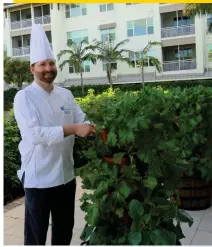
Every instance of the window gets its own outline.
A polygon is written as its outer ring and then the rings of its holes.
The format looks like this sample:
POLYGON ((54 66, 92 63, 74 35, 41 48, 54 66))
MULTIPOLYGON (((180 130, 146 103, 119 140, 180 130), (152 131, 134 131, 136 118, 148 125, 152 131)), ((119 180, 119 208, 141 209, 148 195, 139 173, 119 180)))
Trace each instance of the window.
POLYGON ((182 16, 178 17, 175 17, 173 20, 173 25, 176 26, 177 26, 177 22, 178 24, 178 26, 183 25, 188 25, 192 24, 191 21, 190 17, 184 16, 180 17, 182 16))
POLYGON ((80 31, 75 31, 69 32, 67 33, 67 37, 68 41, 69 39, 73 40, 71 41, 77 44, 79 44, 81 41, 86 40, 88 43, 88 30, 78 30, 80 31))
MULTIPOLYGON (((116 62, 112 62, 111 65, 111 69, 113 70, 117 70, 117 63, 116 62)), ((103 62, 103 71, 107 71, 107 62, 103 62)))
POLYGON ((115 40, 115 28, 111 28, 107 29, 101 29, 100 33, 101 31, 101 40, 104 41, 111 40, 115 40))
POLYGON ((207 46, 208 50, 208 61, 211 62, 212 62, 212 44, 208 44, 207 46))
POLYGON ((100 12, 103 12, 110 11, 114 10, 114 4, 100 4, 100 12))
POLYGON ((87 14, 86 4, 67 4, 66 7, 66 18, 73 17, 88 15, 87 14))
POLYGON ((138 3, 126 3, 126 5, 136 5, 138 3))
POLYGON ((140 19, 132 21, 128 21, 127 24, 127 36, 130 37, 135 36, 139 36, 143 35, 152 34, 154 33, 153 18, 148 18, 146 19, 140 19))
MULTIPOLYGON (((129 54, 129 58, 131 62, 130 63, 130 67, 133 68, 140 67, 138 62, 139 58, 140 60, 142 56, 142 52, 134 52, 136 53, 131 53, 129 54)), ((147 67, 154 66, 149 59, 148 56, 156 57, 156 51, 154 50, 152 50, 148 52, 145 60, 145 56, 144 58, 145 62, 145 66, 143 67, 147 67)))
POLYGON ((178 54, 178 50, 175 50, 175 55, 176 59, 192 59, 193 55, 193 53, 192 48, 187 48, 183 49, 180 49, 178 54))
MULTIPOLYGON (((88 61, 84 61, 81 66, 82 66, 82 72, 90 72, 90 61, 86 60, 88 61)), ((74 65, 70 65, 72 66, 69 66, 69 73, 76 73, 74 65)))

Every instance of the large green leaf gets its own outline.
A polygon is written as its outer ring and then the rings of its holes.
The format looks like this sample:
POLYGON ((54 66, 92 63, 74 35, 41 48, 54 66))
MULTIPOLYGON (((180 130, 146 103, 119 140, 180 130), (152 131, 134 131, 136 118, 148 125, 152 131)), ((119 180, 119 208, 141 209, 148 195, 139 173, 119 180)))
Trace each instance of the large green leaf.
POLYGON ((91 234, 94 228, 95 227, 89 226, 87 223, 83 230, 82 235, 81 233, 80 239, 84 241, 87 241, 91 234))
POLYGON ((176 235, 172 232, 164 231, 160 229, 156 229, 152 231, 151 230, 150 236, 151 240, 154 245, 175 245, 176 243, 176 235))
POLYGON ((191 227, 193 223, 193 219, 188 213, 183 210, 178 210, 177 214, 177 218, 179 221, 188 223, 190 227, 191 227))
POLYGON ((108 183, 107 185, 106 181, 102 181, 102 183, 101 181, 97 189, 95 190, 95 194, 97 197, 101 196, 107 192, 108 188, 108 183))
POLYGON ((155 177, 150 177, 150 175, 147 179, 143 180, 143 183, 145 187, 150 189, 153 190, 157 185, 157 181, 155 177))
POLYGON ((142 240, 142 236, 141 232, 131 232, 128 234, 128 238, 129 244, 134 245, 139 245, 142 240))
POLYGON ((113 159, 115 164, 120 164, 121 159, 124 155, 124 153, 117 153, 114 155, 114 159, 113 159))
POLYGON ((130 216, 134 219, 140 219, 141 217, 144 213, 144 209, 141 203, 138 201, 134 199, 130 202, 129 207, 129 212, 130 216))
POLYGON ((132 223, 131 228, 130 228, 132 232, 136 232, 140 231, 143 226, 144 228, 144 221, 139 219, 140 220, 136 220, 134 219, 132 223))
POLYGON ((99 220, 100 214, 99 208, 97 204, 89 204, 91 205, 87 206, 87 216, 86 214, 87 223, 92 226, 96 226, 99 220))
POLYGON ((129 186, 126 181, 125 182, 124 180, 120 182, 119 189, 120 194, 124 196, 124 198, 127 198, 131 192, 132 190, 129 186))

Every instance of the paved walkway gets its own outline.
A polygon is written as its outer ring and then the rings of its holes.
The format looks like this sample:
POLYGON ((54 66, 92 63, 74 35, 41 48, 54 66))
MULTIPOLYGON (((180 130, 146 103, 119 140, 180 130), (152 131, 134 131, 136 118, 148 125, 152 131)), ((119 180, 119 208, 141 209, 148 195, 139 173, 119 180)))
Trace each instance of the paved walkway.
MULTIPOLYGON (((182 224, 183 231, 186 238, 181 241, 183 245, 212 245, 212 206, 210 209, 199 211, 189 211, 188 213, 192 216, 194 220, 194 224, 191 228, 186 224, 182 224)), ((24 225, 24 198, 22 198, 4 207, 4 245, 23 245, 24 225)), ((81 187, 81 183, 80 178, 77 178, 76 208, 75 215, 75 224, 72 241, 71 245, 80 245, 81 241, 80 236, 85 224, 84 218, 84 214, 81 210, 79 206, 81 202, 79 200, 81 196, 83 191, 81 187)), ((49 229, 47 239, 47 245, 50 245, 51 241, 51 237, 50 226, 49 229)))

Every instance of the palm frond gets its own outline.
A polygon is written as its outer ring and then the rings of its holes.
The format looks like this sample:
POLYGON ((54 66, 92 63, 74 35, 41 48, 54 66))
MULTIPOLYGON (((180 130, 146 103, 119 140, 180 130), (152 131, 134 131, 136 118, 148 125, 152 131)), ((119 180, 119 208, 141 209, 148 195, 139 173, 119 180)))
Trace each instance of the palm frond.
POLYGON ((61 56, 66 55, 67 55, 67 54, 71 56, 72 55, 75 53, 71 50, 61 50, 59 54, 57 56, 59 61, 61 57, 61 56))
POLYGON ((149 60, 149 62, 151 62, 154 67, 155 65, 156 70, 159 72, 163 71, 162 70, 161 64, 159 60, 156 58, 152 56, 148 56, 149 60))
POLYGON ((70 62, 70 60, 64 60, 59 66, 60 70, 62 71, 63 68, 66 64, 71 65, 70 62))
POLYGON ((119 47, 124 45, 129 42, 129 39, 126 39, 122 41, 117 44, 116 45, 114 48, 114 50, 117 50, 119 47))
POLYGON ((184 10, 183 9, 183 14, 189 16, 201 15, 201 14, 203 15, 208 14, 212 14, 212 4, 206 3, 208 4, 204 3, 205 4, 201 3, 202 4, 198 3, 193 3, 189 4, 186 4, 186 6, 184 10))
POLYGON ((95 54, 91 53, 88 53, 83 57, 83 61, 89 60, 94 64, 96 64, 97 59, 95 54))

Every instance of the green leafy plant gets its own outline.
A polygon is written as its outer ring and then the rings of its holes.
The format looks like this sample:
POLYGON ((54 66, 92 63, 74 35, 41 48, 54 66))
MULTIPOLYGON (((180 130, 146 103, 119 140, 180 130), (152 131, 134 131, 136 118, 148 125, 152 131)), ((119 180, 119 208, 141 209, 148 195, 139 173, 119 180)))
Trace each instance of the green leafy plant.
MULTIPOLYGON (((184 14, 188 16, 203 15, 212 14, 212 4, 208 3, 192 3, 190 4, 186 4, 186 6, 183 12, 184 12, 184 14)), ((212 30, 212 23, 209 23, 208 28, 208 30, 211 34, 212 30)))
POLYGON ((24 192, 21 184, 17 176, 17 170, 20 169, 21 162, 18 147, 20 140, 20 136, 19 131, 12 110, 9 117, 4 117, 4 203, 6 203, 14 199, 18 196, 20 196, 24 194, 24 192))
POLYGON ((30 65, 29 61, 28 61, 17 59, 12 58, 5 55, 4 58, 4 81, 9 84, 13 84, 12 83, 18 86, 18 89, 21 89, 23 84, 23 82, 32 82, 33 78, 33 76, 29 69, 30 65))
POLYGON ((181 227, 181 222, 186 222, 191 226, 193 221, 189 215, 178 207, 180 195, 175 192, 182 184, 182 178, 186 175, 190 175, 196 170, 200 170, 203 178, 212 179, 212 167, 208 141, 211 135, 211 112, 212 108, 211 101, 212 90, 201 86, 185 89, 176 88, 167 90, 152 88, 147 86, 141 91, 124 93, 116 90, 105 105, 105 99, 98 101, 98 112, 87 104, 88 109, 87 114, 92 121, 98 123, 98 133, 92 147, 84 151, 84 155, 88 159, 88 163, 78 171, 82 179, 83 187, 86 191, 81 198, 81 208, 86 214, 85 218, 87 223, 81 236, 82 241, 88 241, 90 245, 175 245, 180 239, 184 238, 181 227), (102 140, 101 133, 104 128, 108 134, 106 139, 102 140), (199 156, 199 152, 204 152, 204 163, 199 156))
POLYGON ((65 65, 67 64, 74 67, 74 72, 76 73, 80 73, 81 80, 81 84, 82 96, 84 96, 84 90, 83 77, 84 67, 83 63, 87 61, 91 62, 94 64, 96 63, 96 59, 94 54, 89 51, 93 50, 93 46, 87 44, 89 43, 85 40, 82 41, 78 44, 75 43, 70 40, 68 40, 67 45, 69 49, 63 50, 62 49, 58 55, 58 57, 59 61, 61 57, 65 55, 69 55, 68 59, 63 61, 59 66, 61 70, 62 70, 65 65))
MULTIPOLYGON (((155 67, 156 71, 161 72, 162 70, 160 60, 153 56, 149 55, 149 51, 151 50, 153 46, 157 46, 162 44, 159 42, 155 42, 149 41, 147 45, 143 48, 141 52, 139 52, 138 60, 136 61, 137 65, 141 68, 142 80, 144 86, 144 67, 148 65, 148 60, 151 65, 155 67)), ((136 52, 135 55, 136 56, 137 56, 136 52)))
POLYGON ((129 58, 126 56, 124 54, 131 52, 130 50, 122 48, 120 48, 130 41, 127 39, 116 44, 115 45, 114 40, 110 40, 104 41, 99 41, 95 40, 94 42, 93 49, 99 53, 96 54, 96 58, 99 60, 103 61, 106 65, 106 71, 109 84, 111 89, 113 88, 112 76, 112 72, 115 68, 112 66, 115 64, 119 61, 125 62, 129 63, 129 58))

